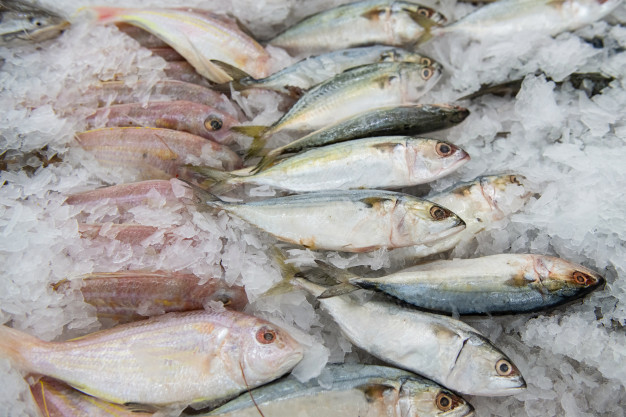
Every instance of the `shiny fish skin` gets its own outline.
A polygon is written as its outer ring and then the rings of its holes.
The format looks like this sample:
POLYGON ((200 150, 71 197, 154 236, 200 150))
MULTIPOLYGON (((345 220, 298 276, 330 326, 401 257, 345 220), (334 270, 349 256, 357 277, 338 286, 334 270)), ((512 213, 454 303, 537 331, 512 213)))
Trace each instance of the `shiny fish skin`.
POLYGON ((452 32, 461 33, 474 38, 505 38, 524 31, 531 31, 535 33, 545 33, 553 36, 565 31, 572 31, 600 19, 608 14, 620 4, 623 0, 501 0, 482 7, 456 22, 442 28, 434 28, 432 32, 436 34, 452 32))
POLYGON ((207 139, 185 132, 168 129, 143 127, 111 127, 91 130, 77 134, 76 138, 82 148, 93 154, 100 163, 104 165, 126 167, 137 172, 139 179, 167 179, 177 176, 181 171, 184 165, 201 163, 228 170, 236 169, 242 166, 241 158, 229 148, 207 139))
POLYGON ((423 23, 427 26, 445 23, 445 17, 433 9, 410 2, 387 0, 365 0, 344 5, 312 15, 287 29, 269 42, 271 45, 280 47, 286 50, 291 54, 314 53, 365 45, 380 44, 396 46, 407 46, 415 42, 424 32, 423 23))
POLYGON ((310 90, 297 101, 289 111, 270 127, 262 133, 261 137, 266 138, 282 130, 301 131, 313 131, 333 123, 376 108, 413 103, 436 84, 442 74, 442 68, 437 62, 427 67, 421 64, 404 62, 398 63, 387 62, 363 66, 346 71, 318 85, 310 90))
POLYGON ((145 205, 152 206, 170 203, 178 203, 180 198, 185 198, 189 199, 193 198, 193 192, 182 182, 173 178, 172 180, 153 180, 102 187, 97 189, 69 195, 64 204, 77 205, 98 205, 104 202, 115 205, 122 210, 141 205, 145 205))
POLYGON ((506 175, 483 176, 469 182, 455 185, 449 189, 442 192, 427 196, 429 200, 448 208, 457 214, 466 222, 466 228, 459 233, 431 244, 419 245, 407 249, 406 254, 415 257, 424 257, 434 254, 444 252, 453 248, 461 242, 469 241, 480 232, 489 228, 491 224, 504 218, 509 213, 517 211, 517 207, 511 207, 504 195, 508 188, 518 188, 521 193, 513 204, 522 204, 527 201, 531 194, 527 192, 524 183, 524 177, 519 175, 504 174, 506 175))
POLYGON ((423 242, 432 242, 458 232, 465 227, 463 221, 450 211, 433 203, 405 194, 374 190, 332 191, 289 196, 260 201, 244 203, 232 203, 220 201, 208 201, 199 203, 200 208, 206 206, 216 209, 222 209, 269 233, 280 240, 319 250, 334 250, 350 252, 364 252, 384 248, 395 248, 413 245, 423 242))
POLYGON ((87 118, 88 128, 115 127, 146 127, 165 128, 187 132, 224 144, 230 143, 233 139, 232 134, 229 130, 231 126, 238 125, 239 121, 228 113, 208 105, 194 102, 180 100, 178 101, 166 101, 162 102, 152 101, 145 104, 141 103, 131 103, 114 105, 98 109, 97 112, 87 118))
POLYGON ((410 52, 403 49, 388 46, 374 45, 376 46, 345 49, 307 58, 296 63, 263 79, 255 79, 248 77, 243 78, 233 83, 234 90, 241 90, 251 88, 260 88, 273 90, 283 94, 298 97, 303 92, 318 84, 351 68, 378 62, 413 62, 430 65, 432 61, 428 58, 414 52, 410 52))
POLYGON ((312 149, 283 160, 276 164, 256 174, 247 176, 232 176, 221 184, 241 185, 245 184, 268 185, 275 188, 298 192, 374 188, 400 188, 430 182, 449 174, 457 169, 469 160, 469 155, 463 150, 451 144, 439 140, 398 136, 385 136, 378 138, 364 138, 312 149))
MULTIPOLYGON (((303 383, 291 376, 252 391, 251 395, 264 415, 275 417, 304 417, 325 416, 348 417, 468 417, 473 414, 473 407, 460 397, 432 382, 406 371, 382 366, 350 364, 328 365, 323 372, 332 382, 332 386, 323 388, 316 379, 303 383)), ((201 416, 240 417, 259 417, 259 412, 248 394, 242 395, 221 407, 201 416)))
POLYGON ((18 0, 2 0, 0 3, 0 45, 9 46, 29 42, 38 42, 58 37, 69 24, 66 19, 54 12, 32 3, 18 0))
POLYGON ((220 83, 229 82, 232 78, 211 60, 217 60, 243 70, 255 78, 268 76, 268 66, 269 54, 253 39, 241 31, 237 24, 224 17, 205 10, 156 8, 142 9, 103 7, 91 7, 90 10, 96 13, 98 21, 106 23, 111 22, 121 22, 133 24, 159 37, 183 56, 201 75, 214 82, 220 83))
POLYGON ((434 131, 450 127, 463 121, 470 114, 467 109, 455 106, 428 104, 416 104, 418 105, 396 106, 373 109, 322 128, 286 145, 269 151, 259 163, 258 168, 270 163, 277 157, 285 153, 293 153, 303 150, 359 138, 378 136, 397 135, 405 135, 410 136, 434 131))
POLYGON ((349 280, 351 284, 364 288, 379 290, 423 309, 450 314, 496 314, 533 312, 556 306, 580 297, 603 285, 604 279, 596 273, 582 266, 555 257, 523 254, 501 254, 472 259, 441 260, 417 265, 380 278, 357 277, 349 280))
POLYGON ((8 358, 22 371, 50 376, 63 381, 86 393, 117 404, 136 403, 160 406, 193 404, 223 399, 247 390, 244 376, 248 386, 253 387, 270 381, 287 372, 302 359, 302 347, 283 330, 266 321, 231 310, 173 313, 123 325, 64 342, 45 342, 6 326, 0 326, 0 354, 8 358))
MULTIPOLYGON (((415 372, 461 394, 491 396, 516 394, 526 386, 524 379, 509 359, 476 330, 464 323, 450 317, 422 312, 387 301, 371 299, 362 304, 348 295, 319 299, 322 309, 332 316, 344 335, 354 344, 376 357, 401 368, 415 372)), ((301 278, 295 278, 293 283, 315 296, 321 295, 325 288, 301 278)))
POLYGON ((241 311, 248 302, 244 288, 237 286, 229 286, 219 278, 202 279, 195 274, 163 271, 122 271, 109 273, 95 273, 54 284, 54 290, 62 294, 77 288, 86 302, 94 306, 98 317, 108 317, 124 322, 171 312, 202 310, 205 304, 211 301, 220 301, 228 308, 241 311))
POLYGON ((29 388, 41 412, 42 417, 151 417, 154 413, 142 412, 135 412, 121 405, 109 403, 84 394, 60 382, 50 378, 43 377, 29 388))

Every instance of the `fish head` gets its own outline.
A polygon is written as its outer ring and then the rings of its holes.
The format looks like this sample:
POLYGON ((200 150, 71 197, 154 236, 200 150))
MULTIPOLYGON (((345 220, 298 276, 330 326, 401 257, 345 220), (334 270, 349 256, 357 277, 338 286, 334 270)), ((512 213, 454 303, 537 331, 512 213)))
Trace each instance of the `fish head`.
MULTIPOLYGON (((468 109, 460 106, 447 105, 445 106, 446 114, 449 120, 453 123, 457 124, 463 121, 469 116, 470 112, 468 109)), ((440 107, 444 107, 443 105, 440 107)))
POLYGON ((502 175, 484 176, 479 179, 481 193, 484 200, 491 210, 496 220, 501 218, 520 209, 532 194, 527 189, 525 183, 526 178, 520 175, 510 174, 502 175))
POLYGON ((409 174, 415 182, 419 181, 419 178, 425 178, 438 179, 454 171, 464 164, 471 158, 464 150, 450 143, 443 141, 431 139, 407 140, 407 161, 409 169, 409 174))
POLYGON ((399 394, 398 406, 399 411, 398 415, 405 417, 436 416, 439 417, 468 417, 474 415, 474 409, 469 403, 459 396, 430 381, 419 379, 409 378, 402 383, 399 394))
POLYGON ((416 52, 400 48, 392 48, 392 49, 383 51, 379 59, 380 62, 408 62, 417 63, 424 66, 430 66, 434 63, 437 63, 432 58, 428 57, 416 52))
POLYGON ((222 112, 216 109, 210 109, 202 122, 203 129, 205 133, 205 136, 209 137, 221 144, 226 144, 231 143, 234 137, 233 133, 230 129, 231 127, 239 125, 239 121, 232 116, 224 112, 222 112))
POLYGON ((0 43, 10 43, 14 41, 29 41, 38 42, 54 38, 69 26, 69 22, 64 18, 53 12, 37 6, 28 3, 16 2, 8 2, 0 7, 0 32, 2 40, 0 43))
POLYGON ((440 79, 443 73, 443 66, 433 60, 430 65, 423 65, 418 63, 406 62, 398 63, 398 70, 402 83, 402 87, 406 102, 414 102, 423 95, 434 87, 440 79))
POLYGON ((578 295, 590 292, 604 285, 605 281, 603 277, 594 271, 581 265, 562 259, 554 257, 534 255, 534 264, 535 270, 540 278, 542 286, 551 291, 559 291, 566 295, 578 295))
POLYGON ((499 396, 504 395, 513 395, 525 388, 526 384, 519 370, 506 355, 493 346, 486 338, 474 332, 465 341, 449 374, 444 383, 449 386, 454 386, 457 391, 471 395, 499 396))
POLYGON ((247 326, 240 342, 244 349, 241 360, 247 382, 252 386, 274 379, 288 372, 303 359, 303 348, 289 333, 277 326, 264 320, 258 319, 253 326, 247 326))
POLYGON ((401 210, 397 208, 394 211, 394 230, 391 236, 402 236, 406 243, 414 242, 427 243, 439 240, 457 233, 465 228, 465 222, 458 216, 447 208, 426 200, 414 198, 402 198, 401 210))
POLYGON ((399 9, 405 12, 417 23, 424 28, 428 28, 437 25, 443 25, 447 23, 447 19, 444 15, 433 9, 420 4, 401 1, 397 2, 394 2, 392 9, 399 9))

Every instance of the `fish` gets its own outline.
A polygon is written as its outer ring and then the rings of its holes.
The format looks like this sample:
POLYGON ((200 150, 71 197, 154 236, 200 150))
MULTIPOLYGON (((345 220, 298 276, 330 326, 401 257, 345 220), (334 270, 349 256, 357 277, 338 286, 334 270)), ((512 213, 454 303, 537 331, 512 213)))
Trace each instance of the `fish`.
POLYGON ((31 42, 39 42, 52 39, 58 36, 69 26, 69 22, 62 16, 55 12, 38 5, 29 2, 18 0, 2 0, 0 3, 0 45, 8 46, 31 42))
POLYGON ((98 317, 111 318, 121 322, 126 322, 170 312, 201 310, 210 301, 222 302, 225 307, 241 311, 248 302, 244 289, 239 286, 230 286, 218 278, 202 279, 194 274, 168 271, 141 271, 129 270, 117 272, 96 272, 53 284, 53 289, 59 293, 66 293, 76 289, 81 293, 85 302, 94 306, 98 317))
POLYGON ((293 105, 289 111, 270 127, 258 126, 244 126, 234 127, 233 130, 255 138, 259 137, 265 139, 278 132, 285 130, 303 132, 316 130, 336 122, 376 108, 400 105, 413 104, 439 81, 443 68, 437 63, 426 66, 419 63, 403 62, 383 62, 350 69, 314 87, 305 94, 293 105))
POLYGON ((410 248, 403 252, 391 255, 406 256, 411 256, 415 258, 422 258, 453 249, 457 244, 471 240, 480 232, 487 229, 495 222, 503 219, 512 213, 519 210, 532 194, 528 190, 528 184, 525 184, 525 177, 517 174, 504 174, 482 176, 468 182, 457 184, 441 192, 429 195, 426 198, 438 204, 443 205, 459 215, 466 224, 466 228, 459 233, 429 244, 420 244, 410 248), (516 196, 509 201, 506 197, 507 190, 514 190, 518 190, 516 196))
POLYGON ((262 415, 276 417, 287 417, 298 416, 302 417, 325 416, 350 417, 358 416, 369 417, 469 417, 474 415, 472 406, 461 397, 433 382, 406 371, 384 366, 353 364, 329 365, 322 371, 326 382, 323 387, 317 379, 303 383, 291 376, 253 390, 248 394, 244 394, 226 404, 199 417, 217 416, 222 417, 254 417, 262 415))
POLYGON ((88 128, 115 127, 146 127, 165 128, 187 132, 223 144, 229 144, 234 139, 229 127, 240 124, 238 120, 229 113, 220 110, 209 105, 181 100, 176 101, 151 101, 145 104, 141 103, 133 103, 121 104, 100 108, 86 119, 88 128))
POLYGON ((150 49, 155 48, 164 48, 173 49, 168 44, 158 37, 143 29, 137 26, 131 24, 125 23, 115 23, 115 27, 121 32, 137 41, 142 47, 150 49))
MULTIPOLYGON (((357 276, 345 271, 336 274, 346 291, 351 291, 350 287, 355 288, 371 289, 383 292, 424 310, 447 314, 511 314, 535 312, 551 308, 581 297, 602 286, 605 281, 599 274, 583 266, 555 257, 531 254, 499 254, 479 258, 440 260, 416 265, 385 276, 373 278, 357 276)), ((339 293, 329 291, 334 295, 339 293)))
POLYGON ((126 85, 124 81, 114 81, 102 82, 91 87, 85 94, 89 96, 94 96, 98 101, 98 106, 105 106, 143 101, 148 97, 150 101, 189 101, 209 105, 223 111, 232 111, 232 104, 224 95, 209 88, 196 84, 175 80, 164 80, 151 84, 140 81, 133 86, 126 85))
POLYGON ((455 22, 444 27, 433 28, 431 32, 435 36, 447 33, 459 33, 474 39, 505 39, 525 31, 544 34, 554 36, 562 32, 575 30, 602 18, 607 15, 623 2, 620 0, 500 0, 484 6, 455 22))
MULTIPOLYGON (((395 106, 379 108, 364 112, 324 127, 283 146, 274 149, 264 154, 261 160, 257 165, 256 171, 261 171, 272 164, 278 157, 286 153, 293 153, 308 149, 360 138, 393 135, 403 135, 412 136, 447 128, 462 122, 470 114, 467 109, 457 106, 430 104, 416 104, 418 105, 395 106)), ((257 138, 252 144, 248 152, 248 156, 255 156, 262 153, 265 141, 257 138)))
POLYGON ((82 416, 97 417, 150 417, 155 414, 151 412, 136 411, 122 405, 109 403, 94 397, 86 395, 62 383, 51 378, 44 377, 30 386, 30 390, 35 401, 40 410, 43 417, 78 417, 82 416))
MULTIPOLYGON (((470 156, 462 149, 448 142, 431 139, 402 136, 385 136, 353 140, 311 149, 280 161, 276 164, 260 172, 250 175, 237 175, 237 171, 228 173, 213 169, 194 168, 202 175, 207 175, 210 181, 218 181, 208 186, 213 193, 243 185, 267 185, 273 188, 297 192, 375 188, 392 189, 427 183, 447 175, 459 168, 469 160, 470 156)), ((204 181, 203 186, 209 185, 204 181)))
POLYGON ((216 142, 185 132, 162 128, 140 127, 110 127, 90 130, 76 134, 76 139, 83 149, 95 156, 99 163, 104 165, 125 167, 136 173, 138 179, 167 179, 178 176, 185 165, 201 163, 229 170, 240 168, 242 164, 241 158, 229 148, 216 142))
POLYGON ((378 44, 397 46, 410 46, 416 42, 427 28, 440 25, 446 22, 446 17, 431 8, 410 2, 390 0, 366 0, 346 4, 310 16, 290 27, 269 41, 270 45, 282 48, 292 55, 299 54, 310 54, 351 47, 378 44))
POLYGON ((167 79, 176 80, 200 85, 210 87, 210 83, 201 75, 195 70, 193 66, 186 61, 168 61, 163 69, 167 79))
POLYGON ((70 205, 97 206, 106 203, 117 206, 121 210, 127 210, 134 207, 142 205, 159 207, 164 204, 174 204, 178 203, 183 199, 188 199, 190 200, 194 198, 193 191, 182 182, 176 179, 170 180, 151 180, 110 186, 68 195, 64 203, 70 205))
POLYGON ((414 245, 426 242, 433 242, 459 232, 466 226, 456 214, 441 206, 407 194, 376 190, 331 191, 281 197, 266 200, 242 203, 221 201, 211 194, 196 190, 197 207, 201 210, 223 210, 265 231, 280 240, 318 250, 334 250, 348 252, 365 252, 383 248, 390 249, 414 245))
POLYGON ((269 89, 288 96, 299 98, 308 89, 348 69, 378 62, 416 62, 427 66, 432 64, 432 59, 417 53, 394 47, 375 45, 374 46, 344 49, 306 58, 263 79, 256 79, 249 77, 237 78, 232 74, 234 80, 227 84, 214 86, 218 91, 229 92, 231 87, 238 92, 253 88, 269 89))
POLYGON ((281 328, 264 320, 235 311, 226 309, 218 311, 198 311, 167 314, 115 327, 63 342, 45 342, 18 330, 0 325, 0 355, 8 359, 22 372, 40 374, 58 379, 85 393, 116 404, 145 404, 161 407, 177 405, 198 405, 235 396, 250 387, 255 387, 275 379, 289 371, 302 359, 303 351, 299 343, 281 328))
POLYGON ((219 62, 238 68, 256 78, 268 76, 269 53, 253 39, 242 31, 236 23, 226 17, 204 10, 165 8, 144 8, 91 7, 87 9, 95 15, 98 23, 128 23, 139 27, 159 37, 186 59, 200 74, 212 82, 221 83, 230 81, 231 77, 220 67, 219 62))
POLYGON ((131 245, 137 245, 148 246, 158 254, 163 247, 171 245, 172 243, 184 240, 190 241, 192 246, 196 246, 197 242, 194 238, 184 238, 173 233, 170 228, 160 228, 153 226, 129 223, 116 224, 112 223, 78 223, 78 231, 82 239, 95 240, 99 239, 110 240, 114 240, 131 245))
MULTIPOLYGON (((160 47, 153 47, 149 48, 152 54, 153 55, 158 56, 162 58, 167 62, 177 62, 184 61, 184 57, 183 57, 177 52, 172 48, 168 46, 162 46, 160 47)), ((132 27, 134 26, 129 26, 132 27)))
MULTIPOLYGON (((506 355, 497 348, 477 330, 459 320, 447 316, 423 312, 383 299, 371 299, 365 302, 359 301, 349 294, 336 297, 318 299, 320 307, 331 316, 347 339, 353 344, 387 363, 416 373, 461 394, 489 396, 515 395, 527 386, 519 370, 506 355)), ((327 289, 304 278, 294 278, 291 282, 317 298, 327 289)), ((302 276, 307 277, 306 272, 300 272, 302 276)))

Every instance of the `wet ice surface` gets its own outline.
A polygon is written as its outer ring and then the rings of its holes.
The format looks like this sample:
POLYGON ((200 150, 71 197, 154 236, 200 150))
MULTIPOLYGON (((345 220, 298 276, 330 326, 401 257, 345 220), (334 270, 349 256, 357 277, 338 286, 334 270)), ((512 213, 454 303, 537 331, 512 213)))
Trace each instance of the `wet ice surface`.
MULTIPOLYGON (((626 225, 624 195, 626 188, 626 123, 624 81, 626 70, 626 28, 602 22, 554 38, 530 33, 503 40, 478 43, 452 35, 429 42, 422 51, 445 65, 447 75, 421 102, 447 103, 476 90, 481 84, 526 77, 516 97, 486 96, 464 103, 472 113, 459 127, 429 135, 444 138, 464 148, 473 159, 458 171, 431 186, 436 191, 483 174, 513 172, 525 175, 536 193, 522 209, 452 252, 449 256, 466 257, 508 252, 554 254, 597 270, 607 278, 607 287, 578 302, 541 314, 466 319, 513 359, 526 379, 529 389, 513 397, 470 397, 480 416, 622 415, 626 396, 626 338, 623 327, 626 322, 626 225), (556 84, 572 73, 601 71, 617 79, 593 98, 568 83, 556 84), (601 38, 605 47, 595 49, 586 39, 601 38)), ((47 340, 71 338, 101 328, 91 308, 78 299, 59 296, 48 284, 90 272, 130 269, 167 269, 223 278, 229 283, 244 284, 252 303, 246 310, 285 326, 307 347, 306 359, 293 371, 301 378, 315 377, 326 361, 372 360, 351 347, 328 317, 315 310, 300 291, 262 299, 258 296, 280 280, 280 273, 270 258, 275 240, 226 213, 204 213, 184 203, 154 196, 153 204, 122 212, 105 204, 82 208, 62 204, 68 194, 134 180, 127 170, 104 168, 77 146, 73 135, 85 127, 83 119, 97 107, 97 100, 85 92, 99 80, 124 79, 130 86, 140 79, 151 83, 163 78, 164 62, 112 27, 94 27, 81 19, 57 40, 14 48, 0 47, 0 57, 6 61, 0 69, 0 106, 3 116, 0 137, 7 170, 0 172, 0 253, 3 269, 0 281, 0 321, 47 340), (160 233, 137 245, 106 239, 80 239, 78 222, 102 223, 123 221, 169 228, 167 244, 160 233), (56 154, 60 160, 44 163, 56 154)), ((272 0, 265 2, 188 1, 185 5, 234 13, 259 36, 268 37, 304 16, 340 2, 304 2, 272 0)), ((0 391, 0 414, 10 416, 35 415, 24 380, 4 359, 0 361, 4 389, 0 391)), ((296 265, 306 265, 317 256, 341 267, 366 266, 376 269, 398 269, 384 250, 363 254, 316 253, 299 248, 288 251, 296 265)), ((286 102, 273 93, 254 93, 238 99, 253 124, 269 124, 278 118, 286 102)), ((469 12, 474 6, 446 1, 436 6, 451 20, 469 12)), ((88 2, 64 1, 52 5, 69 15, 88 2)), ((274 51, 276 69, 295 61, 279 50, 274 51)), ((171 6, 171 3, 145 0, 124 3, 139 6, 171 6)), ((257 189, 255 195, 268 195, 267 190, 257 189)))

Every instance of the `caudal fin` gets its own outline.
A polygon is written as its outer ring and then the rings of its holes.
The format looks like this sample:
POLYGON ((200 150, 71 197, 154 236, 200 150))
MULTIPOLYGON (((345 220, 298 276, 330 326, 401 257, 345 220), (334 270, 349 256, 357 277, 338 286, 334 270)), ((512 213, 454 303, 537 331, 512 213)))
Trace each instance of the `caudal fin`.
POLYGON ((185 166, 190 171, 194 173, 194 179, 202 188, 210 190, 212 194, 220 195, 229 191, 236 187, 239 182, 234 179, 239 178, 239 176, 214 168, 202 166, 191 166, 185 166))
POLYGON ((27 360, 26 355, 35 347, 45 343, 36 338, 18 330, 2 325, 0 325, 0 356, 8 359, 17 367, 24 371, 30 372, 35 371, 29 361, 27 360))
POLYGON ((338 268, 330 264, 317 260, 315 261, 322 271, 339 284, 327 288, 322 294, 317 297, 321 299, 333 297, 349 293, 360 289, 349 282, 353 278, 358 278, 358 275, 352 273, 346 270, 338 268))

